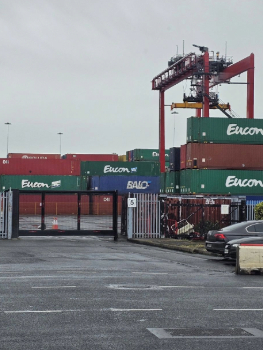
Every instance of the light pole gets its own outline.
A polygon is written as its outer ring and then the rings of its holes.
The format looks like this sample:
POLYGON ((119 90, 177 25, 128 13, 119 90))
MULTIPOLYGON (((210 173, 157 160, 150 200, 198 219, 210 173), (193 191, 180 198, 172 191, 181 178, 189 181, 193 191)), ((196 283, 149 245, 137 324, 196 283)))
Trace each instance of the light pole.
POLYGON ((58 132, 60 133, 56 133, 60 136, 60 156, 61 154, 61 136, 64 134, 62 132, 58 132))
POLYGON ((7 125, 7 155, 8 157, 8 152, 9 138, 9 126, 12 124, 10 122, 6 122, 5 125, 7 125))
MULTIPOLYGON (((174 120, 174 124, 173 139, 173 146, 174 148, 175 134, 175 117, 174 120)), ((180 114, 178 112, 174 110, 174 111, 171 112, 171 114, 180 114)))

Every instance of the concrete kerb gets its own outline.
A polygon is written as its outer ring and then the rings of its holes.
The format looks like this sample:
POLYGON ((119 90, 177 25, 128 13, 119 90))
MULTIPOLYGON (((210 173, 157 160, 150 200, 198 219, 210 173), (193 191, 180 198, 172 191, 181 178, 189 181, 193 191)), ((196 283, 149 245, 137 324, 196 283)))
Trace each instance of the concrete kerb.
POLYGON ((194 254, 200 254, 212 256, 219 256, 221 255, 211 253, 207 251, 205 247, 204 242, 196 241, 183 240, 169 239, 127 239, 128 241, 132 243, 145 245, 159 247, 165 249, 180 251, 189 253, 194 254))

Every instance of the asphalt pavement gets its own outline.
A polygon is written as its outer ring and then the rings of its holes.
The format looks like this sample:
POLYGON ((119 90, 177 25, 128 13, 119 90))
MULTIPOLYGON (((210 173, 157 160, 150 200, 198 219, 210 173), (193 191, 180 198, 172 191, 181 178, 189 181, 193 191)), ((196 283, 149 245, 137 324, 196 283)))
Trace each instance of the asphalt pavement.
POLYGON ((232 350, 262 349, 263 341, 263 326, 262 322, 263 310, 262 299, 263 281, 262 276, 249 275, 243 276, 234 274, 235 266, 221 257, 211 256, 197 253, 191 254, 176 250, 166 249, 154 246, 135 244, 121 237, 116 243, 112 237, 22 237, 16 240, 0 240, 0 324, 1 334, 0 349, 7 350, 81 349, 98 350, 107 349, 144 350, 153 349, 170 350, 209 349, 222 350, 228 348, 232 350))

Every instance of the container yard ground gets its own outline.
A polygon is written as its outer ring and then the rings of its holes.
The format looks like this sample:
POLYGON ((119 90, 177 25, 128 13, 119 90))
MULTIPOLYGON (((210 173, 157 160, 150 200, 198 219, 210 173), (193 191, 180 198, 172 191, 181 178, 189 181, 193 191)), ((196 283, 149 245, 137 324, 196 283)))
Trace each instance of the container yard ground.
POLYGON ((221 255, 214 254, 207 251, 205 247, 205 241, 189 240, 173 239, 164 238, 160 239, 130 239, 127 241, 137 244, 149 245, 166 249, 175 250, 195 254, 201 254, 213 256, 219 256, 221 255))

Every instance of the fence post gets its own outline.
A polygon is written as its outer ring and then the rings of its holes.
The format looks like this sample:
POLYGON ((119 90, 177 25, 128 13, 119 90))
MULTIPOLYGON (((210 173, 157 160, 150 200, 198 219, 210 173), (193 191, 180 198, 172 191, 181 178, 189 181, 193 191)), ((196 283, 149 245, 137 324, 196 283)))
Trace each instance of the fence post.
POLYGON ((240 222, 248 220, 247 219, 247 211, 246 200, 241 200, 241 203, 239 207, 239 220, 240 222))
POLYGON ((131 207, 127 207, 127 239, 132 239, 133 233, 133 208, 131 207))

